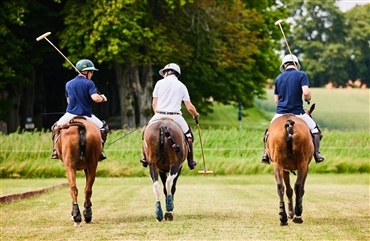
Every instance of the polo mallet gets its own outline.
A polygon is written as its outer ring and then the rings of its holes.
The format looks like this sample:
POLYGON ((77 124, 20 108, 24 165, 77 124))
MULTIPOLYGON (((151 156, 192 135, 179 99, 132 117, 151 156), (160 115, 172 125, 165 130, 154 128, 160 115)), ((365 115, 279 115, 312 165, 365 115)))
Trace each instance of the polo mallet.
MULTIPOLYGON (((47 40, 50 44, 51 45, 59 52, 76 71, 81 75, 81 73, 75 66, 61 51, 50 41, 49 40, 47 37, 48 36, 52 33, 50 32, 48 32, 36 38, 37 41, 39 41, 43 39, 47 40)), ((96 92, 100 95, 103 95, 98 91, 96 92)))
POLYGON ((205 161, 204 153, 203 149, 201 136, 199 123, 197 119, 196 118, 195 122, 197 125, 197 127, 199 135, 201 150, 202 154, 203 164, 204 170, 202 171, 198 171, 199 174, 213 174, 213 171, 207 171, 205 161))
MULTIPOLYGON (((281 31, 286 44, 289 52, 291 56, 292 60, 295 60, 293 58, 293 56, 288 43, 283 30, 281 24, 284 21, 280 19, 281 20, 276 21, 275 24, 275 25, 279 25, 281 31)), ((295 62, 293 61, 293 63, 295 67, 296 69, 297 67, 297 66, 295 62)))
POLYGON ((39 41, 43 39, 47 40, 49 43, 51 45, 61 54, 74 69, 80 74, 81 74, 79 70, 74 66, 62 52, 50 41, 49 40, 47 37, 48 36, 52 33, 50 32, 48 32, 36 38, 37 41, 39 41))

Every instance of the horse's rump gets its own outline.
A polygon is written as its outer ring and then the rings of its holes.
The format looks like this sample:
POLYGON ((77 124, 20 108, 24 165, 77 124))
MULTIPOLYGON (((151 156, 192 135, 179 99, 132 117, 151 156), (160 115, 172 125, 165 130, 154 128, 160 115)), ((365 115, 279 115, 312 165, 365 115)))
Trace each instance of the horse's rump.
POLYGON ((309 128, 304 120, 293 115, 284 115, 275 119, 270 125, 268 131, 268 138, 266 145, 268 155, 273 163, 282 165, 284 169, 291 170, 297 170, 300 162, 309 160, 310 161, 314 152, 314 148, 311 134, 309 128))
POLYGON ((143 139, 143 145, 142 147, 146 157, 149 165, 155 165, 159 169, 163 171, 169 171, 170 165, 178 161, 180 165, 185 160, 187 152, 187 146, 185 142, 185 137, 180 126, 174 121, 170 119, 160 119, 149 124, 146 128, 143 139), (175 145, 177 145, 179 149, 177 150, 175 145))
POLYGON ((74 162, 73 166, 78 170, 86 169, 88 163, 98 161, 102 151, 102 143, 100 131, 98 127, 93 123, 82 118, 73 118, 70 122, 66 124, 61 126, 60 135, 58 139, 56 148, 59 156, 63 162, 69 162, 73 161, 74 162))

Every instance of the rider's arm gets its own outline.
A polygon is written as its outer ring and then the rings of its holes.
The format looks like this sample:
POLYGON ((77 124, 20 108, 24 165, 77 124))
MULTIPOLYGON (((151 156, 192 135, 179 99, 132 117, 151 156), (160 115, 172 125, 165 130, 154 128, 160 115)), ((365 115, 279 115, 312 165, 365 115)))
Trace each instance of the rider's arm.
POLYGON ((309 101, 310 99, 311 101, 311 92, 308 86, 307 85, 303 85, 305 86, 302 86, 303 96, 304 94, 304 99, 309 101))
POLYGON ((94 102, 98 103, 102 102, 106 102, 107 100, 107 99, 104 95, 100 95, 96 93, 94 94, 92 94, 91 97, 94 102))
POLYGON ((194 105, 190 102, 192 101, 184 101, 184 103, 188 111, 193 117, 193 118, 197 118, 199 115, 199 114, 196 109, 194 105))
POLYGON ((278 95, 276 93, 274 96, 274 100, 275 104, 278 104, 278 95))

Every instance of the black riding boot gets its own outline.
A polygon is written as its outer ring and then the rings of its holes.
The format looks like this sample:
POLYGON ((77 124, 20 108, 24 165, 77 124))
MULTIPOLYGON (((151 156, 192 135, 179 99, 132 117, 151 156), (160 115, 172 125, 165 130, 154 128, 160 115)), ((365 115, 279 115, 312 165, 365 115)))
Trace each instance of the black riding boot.
POLYGON ((188 143, 188 147, 189 146, 187 157, 188 165, 191 171, 192 170, 193 170, 197 164, 198 163, 194 160, 193 155, 193 136, 190 130, 190 133, 192 137, 187 137, 186 135, 186 139, 188 143))
MULTIPOLYGON (((105 121, 101 121, 103 122, 103 125, 101 129, 100 129, 103 147, 104 150, 104 145, 106 141, 109 130, 109 128, 105 121)), ((103 152, 103 150, 99 159, 99 161, 105 160, 106 158, 106 157, 103 152)))
MULTIPOLYGON (((140 160, 140 162, 143 166, 144 167, 146 168, 148 166, 148 162, 147 162, 144 151, 143 152, 143 156, 140 160)), ((142 133, 142 140, 144 140, 144 138, 145 128, 142 133)))
POLYGON ((60 130, 56 124, 55 124, 51 127, 52 133, 53 150, 52 152, 51 159, 59 159, 55 146, 56 146, 56 141, 60 133, 60 130))
POLYGON ((266 129, 263 140, 264 144, 264 154, 263 154, 261 162, 268 165, 270 164, 270 160, 267 153, 266 148, 266 144, 268 136, 268 129, 266 129))
POLYGON ((313 138, 314 148, 314 156, 316 163, 320 163, 324 161, 325 160, 324 156, 320 153, 319 149, 320 147, 321 134, 320 132, 318 133, 314 133, 312 134, 313 138))

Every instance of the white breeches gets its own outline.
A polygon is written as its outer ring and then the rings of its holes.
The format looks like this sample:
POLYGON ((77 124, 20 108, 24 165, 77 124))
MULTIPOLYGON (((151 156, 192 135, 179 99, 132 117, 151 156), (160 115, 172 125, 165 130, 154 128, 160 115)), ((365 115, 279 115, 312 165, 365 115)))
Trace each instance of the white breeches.
MULTIPOLYGON (((307 124, 311 132, 311 133, 315 134, 313 133, 318 133, 319 131, 317 127, 316 128, 316 123, 314 121, 309 115, 305 113, 306 114, 295 115, 295 116, 304 120, 307 124)), ((271 122, 275 120, 277 118, 283 115, 284 114, 275 114, 271 121, 271 122)))
POLYGON ((189 127, 187 123, 183 117, 182 115, 167 115, 156 113, 150 120, 148 123, 149 124, 154 121, 163 118, 163 117, 172 119, 173 120, 180 125, 184 134, 189 130, 189 127))
MULTIPOLYGON (((67 123, 74 117, 78 116, 79 115, 72 114, 67 112, 58 120, 57 125, 62 125, 67 123)), ((89 121, 95 124, 99 127, 99 129, 103 127, 103 122, 97 118, 93 113, 91 117, 86 116, 82 116, 84 117, 89 121)))

